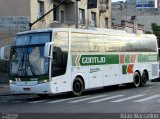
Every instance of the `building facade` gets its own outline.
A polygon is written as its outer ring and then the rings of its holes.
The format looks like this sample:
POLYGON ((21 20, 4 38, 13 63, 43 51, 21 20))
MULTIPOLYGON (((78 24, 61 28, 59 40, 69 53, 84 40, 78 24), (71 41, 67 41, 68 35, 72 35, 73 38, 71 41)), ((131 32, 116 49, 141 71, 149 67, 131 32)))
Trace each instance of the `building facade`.
POLYGON ((160 0, 157 0, 157 7, 160 8, 160 0))
MULTIPOLYGON (((64 3, 55 10, 50 13, 34 25, 33 24, 32 29, 49 28, 59 28, 63 27, 68 28, 111 28, 111 0, 97 0, 97 8, 88 9, 87 6, 87 1, 89 0, 82 0, 78 1, 74 0, 66 0, 64 3)), ((29 30, 29 23, 32 23, 42 16, 47 12, 60 3, 63 0, 0 0, 0 47, 1 47, 7 44, 10 44, 13 35, 20 31, 24 31, 29 30)))
MULTIPOLYGON (((129 33, 133 33, 136 31, 134 31, 134 27, 135 27, 133 22, 126 21, 122 20, 120 24, 116 24, 112 26, 114 30, 115 29, 120 30, 124 30, 129 33)), ((137 31, 136 32, 139 34, 143 34, 144 32, 144 25, 138 24, 137 25, 137 31)))
POLYGON ((137 16, 137 23, 140 24, 144 25, 144 32, 149 31, 153 32, 152 31, 151 24, 154 23, 158 23, 156 24, 160 25, 160 0, 126 0, 126 2, 118 2, 112 3, 112 20, 113 24, 118 24, 122 21, 120 20, 131 21, 131 16, 137 16))

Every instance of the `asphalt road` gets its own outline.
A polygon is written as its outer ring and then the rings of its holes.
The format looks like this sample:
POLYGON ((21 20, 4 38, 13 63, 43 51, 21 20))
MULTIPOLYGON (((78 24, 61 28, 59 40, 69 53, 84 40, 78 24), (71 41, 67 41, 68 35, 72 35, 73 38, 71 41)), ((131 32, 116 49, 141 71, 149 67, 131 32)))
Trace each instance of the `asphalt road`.
MULTIPOLYGON (((77 117, 79 115, 88 117, 91 116, 91 118, 96 117, 107 118, 112 117, 118 118, 116 117, 121 117, 126 118, 124 117, 130 116, 126 119, 133 117, 132 113, 156 113, 156 118, 160 118, 160 115, 157 113, 160 113, 160 82, 148 82, 146 86, 141 87, 137 88, 131 88, 128 86, 122 85, 118 87, 107 87, 103 89, 94 90, 85 92, 81 97, 72 97, 71 95, 67 94, 54 95, 50 96, 47 98, 41 98, 35 95, 6 95, 0 96, 0 113, 2 113, 0 117, 6 116, 8 112, 9 113, 14 114, 23 113, 23 117, 29 117, 25 116, 26 112, 27 114, 32 113, 32 117, 35 113, 36 117, 38 115, 37 119, 42 118, 49 117, 51 118, 54 114, 61 118, 63 117, 66 119, 65 117, 69 116, 71 118, 76 116, 77 117), (126 115, 126 113, 129 114, 131 113, 131 115, 126 115), (115 115, 112 114, 115 113, 115 115)), ((10 116, 14 116, 16 115, 12 115, 10 116)))

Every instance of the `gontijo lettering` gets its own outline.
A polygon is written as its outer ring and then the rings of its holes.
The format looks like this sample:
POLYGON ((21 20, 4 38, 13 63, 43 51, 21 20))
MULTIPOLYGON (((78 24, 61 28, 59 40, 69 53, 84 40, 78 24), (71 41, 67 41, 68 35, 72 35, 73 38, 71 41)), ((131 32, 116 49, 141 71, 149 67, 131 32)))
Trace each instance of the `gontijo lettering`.
POLYGON ((99 63, 97 64, 101 63, 99 64, 104 63, 106 62, 106 58, 104 57, 83 57, 82 59, 82 63, 85 64, 91 64, 92 63, 96 64, 99 63))

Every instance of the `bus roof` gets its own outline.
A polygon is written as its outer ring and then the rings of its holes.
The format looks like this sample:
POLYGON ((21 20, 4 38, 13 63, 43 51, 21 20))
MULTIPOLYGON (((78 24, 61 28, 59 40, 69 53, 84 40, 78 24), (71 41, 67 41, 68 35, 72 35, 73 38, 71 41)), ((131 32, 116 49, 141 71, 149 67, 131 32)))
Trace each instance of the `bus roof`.
POLYGON ((119 36, 125 36, 136 37, 134 36, 139 37, 143 37, 152 38, 156 38, 156 36, 152 34, 139 34, 127 33, 127 32, 123 30, 107 29, 96 28, 88 29, 81 29, 69 28, 46 28, 42 29, 39 29, 22 32, 16 34, 19 35, 31 33, 35 33, 46 32, 63 31, 69 31, 69 29, 72 31, 70 32, 77 32, 86 33, 101 34, 105 34, 119 36))

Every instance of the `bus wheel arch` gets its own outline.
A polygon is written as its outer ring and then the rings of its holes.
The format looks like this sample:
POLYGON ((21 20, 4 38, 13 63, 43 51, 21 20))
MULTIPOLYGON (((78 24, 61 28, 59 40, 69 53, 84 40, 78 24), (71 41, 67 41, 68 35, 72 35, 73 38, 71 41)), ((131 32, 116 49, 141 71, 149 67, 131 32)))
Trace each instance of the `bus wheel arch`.
POLYGON ((49 94, 36 94, 41 98, 48 98, 49 96, 49 94))
POLYGON ((134 72, 133 79, 133 85, 135 88, 140 87, 141 83, 141 75, 139 70, 137 70, 134 72))
POLYGON ((82 76, 79 75, 75 77, 73 81, 72 88, 72 94, 75 96, 81 96, 85 88, 85 85, 84 80, 82 76))
POLYGON ((149 75, 147 70, 145 69, 144 68, 141 78, 141 86, 145 85, 146 83, 149 79, 149 75))

